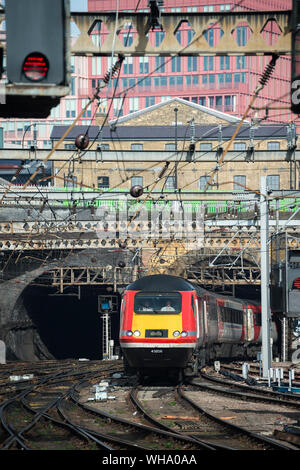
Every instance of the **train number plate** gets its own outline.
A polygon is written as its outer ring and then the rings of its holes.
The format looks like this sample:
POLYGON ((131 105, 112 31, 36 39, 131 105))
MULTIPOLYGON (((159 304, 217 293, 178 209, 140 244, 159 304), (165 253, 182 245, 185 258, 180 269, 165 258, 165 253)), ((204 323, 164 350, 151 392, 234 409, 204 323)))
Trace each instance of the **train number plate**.
POLYGON ((159 349, 153 349, 152 348, 151 353, 163 353, 163 350, 159 349))
POLYGON ((168 330, 163 330, 165 329, 159 330, 154 330, 146 329, 145 333, 145 337, 148 338, 167 338, 168 336, 168 330))

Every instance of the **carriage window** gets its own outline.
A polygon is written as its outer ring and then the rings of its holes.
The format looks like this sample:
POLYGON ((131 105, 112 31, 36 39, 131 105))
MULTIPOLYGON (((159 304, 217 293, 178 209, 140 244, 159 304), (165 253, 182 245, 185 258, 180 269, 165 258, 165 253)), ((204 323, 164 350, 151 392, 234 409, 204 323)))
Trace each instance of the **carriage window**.
POLYGON ((220 320, 225 323, 228 323, 243 324, 243 312, 229 307, 219 306, 220 310, 220 320))
POLYGON ((181 308, 182 302, 181 294, 177 293, 166 293, 160 294, 156 293, 150 294, 152 293, 143 294, 145 293, 138 293, 135 295, 134 308, 135 313, 140 314, 177 314, 181 312, 181 308))

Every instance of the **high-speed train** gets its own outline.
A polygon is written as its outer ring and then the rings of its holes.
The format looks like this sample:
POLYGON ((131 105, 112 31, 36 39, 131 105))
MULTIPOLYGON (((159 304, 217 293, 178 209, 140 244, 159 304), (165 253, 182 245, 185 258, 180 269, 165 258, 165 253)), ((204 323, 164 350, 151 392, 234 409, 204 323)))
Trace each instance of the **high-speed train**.
MULTIPOLYGON (((168 275, 153 275, 144 277, 127 286, 122 297, 120 321, 120 346, 123 353, 125 369, 145 375, 163 374, 172 377, 180 377, 184 374, 191 375, 197 372, 199 366, 220 358, 226 358, 245 359, 255 357, 261 346, 261 309, 259 303, 234 298, 207 291, 186 281, 182 278, 168 275)), ((277 341, 277 325, 272 321, 271 336, 274 346, 277 341)))

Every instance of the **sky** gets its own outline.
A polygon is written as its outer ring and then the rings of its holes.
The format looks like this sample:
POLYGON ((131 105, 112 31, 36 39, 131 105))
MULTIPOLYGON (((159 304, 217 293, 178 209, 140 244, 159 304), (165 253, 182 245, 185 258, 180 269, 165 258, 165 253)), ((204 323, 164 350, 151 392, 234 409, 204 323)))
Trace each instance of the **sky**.
POLYGON ((82 11, 87 11, 87 0, 70 0, 70 7, 71 11, 77 12, 82 11))

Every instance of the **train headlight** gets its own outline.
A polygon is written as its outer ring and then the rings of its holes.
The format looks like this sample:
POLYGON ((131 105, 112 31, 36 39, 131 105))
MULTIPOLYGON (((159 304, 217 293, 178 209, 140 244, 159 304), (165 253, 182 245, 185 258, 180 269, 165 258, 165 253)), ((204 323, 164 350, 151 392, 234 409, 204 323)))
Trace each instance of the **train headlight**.
POLYGON ((184 337, 188 336, 188 333, 186 331, 182 331, 181 336, 184 337))
POLYGON ((142 333, 138 330, 135 330, 133 333, 133 334, 135 337, 139 337, 141 334, 142 333))
POLYGON ((174 337, 176 337, 180 336, 180 332, 178 331, 174 331, 173 334, 174 337))
POLYGON ((127 336, 131 337, 133 334, 134 333, 130 330, 128 330, 126 334, 127 336))

